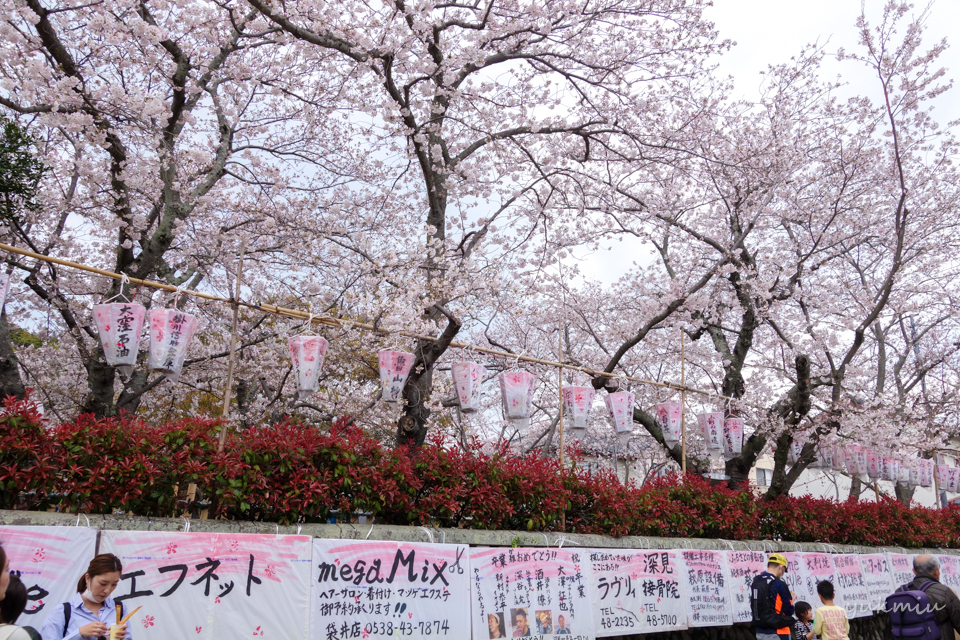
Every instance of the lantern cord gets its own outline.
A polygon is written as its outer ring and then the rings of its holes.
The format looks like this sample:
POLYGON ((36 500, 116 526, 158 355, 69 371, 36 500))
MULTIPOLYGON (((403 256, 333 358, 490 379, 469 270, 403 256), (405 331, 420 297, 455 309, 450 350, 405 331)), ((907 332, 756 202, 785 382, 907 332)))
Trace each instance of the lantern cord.
MULTIPOLYGON (((439 338, 402 330, 391 330, 369 324, 339 319, 327 316, 314 316, 310 313, 267 303, 254 303, 233 299, 153 281, 135 278, 83 264, 49 256, 9 245, 0 242, 0 250, 38 260, 108 277, 122 281, 125 277, 131 283, 175 293, 175 300, 184 294, 205 300, 238 306, 279 316, 303 320, 341 329, 356 327, 381 335, 396 335, 413 339, 437 342, 439 338)), ((607 379, 619 379, 679 391, 683 391, 727 401, 732 400, 742 405, 743 403, 714 392, 668 382, 653 381, 635 377, 537 358, 455 341, 450 341, 449 346, 502 358, 553 367, 582 372, 591 376, 607 379)))

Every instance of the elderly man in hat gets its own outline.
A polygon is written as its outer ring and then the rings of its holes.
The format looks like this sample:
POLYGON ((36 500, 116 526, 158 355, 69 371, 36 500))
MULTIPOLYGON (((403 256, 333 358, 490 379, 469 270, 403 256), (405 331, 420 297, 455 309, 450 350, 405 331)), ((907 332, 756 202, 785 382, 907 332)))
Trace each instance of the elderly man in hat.
POLYGON ((788 569, 788 562, 783 554, 771 554, 768 559, 767 570, 755 576, 751 588, 751 599, 752 619, 756 634, 757 640, 790 640, 794 617, 793 597, 785 583, 781 579, 788 569))

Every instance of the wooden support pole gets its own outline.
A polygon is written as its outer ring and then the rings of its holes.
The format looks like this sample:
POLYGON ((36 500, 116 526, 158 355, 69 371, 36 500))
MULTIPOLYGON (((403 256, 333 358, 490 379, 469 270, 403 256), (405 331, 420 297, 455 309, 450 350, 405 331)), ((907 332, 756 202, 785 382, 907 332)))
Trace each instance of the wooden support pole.
POLYGON ((681 340, 681 432, 681 454, 682 458, 681 463, 682 475, 685 475, 687 471, 686 460, 686 443, 685 420, 685 397, 686 393, 685 382, 685 337, 682 326, 680 330, 681 340))
POLYGON ((235 363, 238 325, 239 303, 241 290, 243 262, 245 250, 245 238, 242 238, 240 244, 235 289, 235 294, 233 298, 233 312, 230 348, 227 377, 225 385, 222 415, 223 423, 219 437, 218 452, 222 452, 224 448, 229 416, 229 411, 235 363))
MULTIPOLYGON (((562 375, 563 367, 562 363, 563 359, 562 355, 562 325, 558 325, 558 391, 559 397, 558 414, 559 418, 558 422, 559 436, 559 457, 561 473, 563 473, 565 466, 565 446, 563 416, 563 384, 562 375)), ((565 508, 561 514, 561 531, 565 533, 565 508)))

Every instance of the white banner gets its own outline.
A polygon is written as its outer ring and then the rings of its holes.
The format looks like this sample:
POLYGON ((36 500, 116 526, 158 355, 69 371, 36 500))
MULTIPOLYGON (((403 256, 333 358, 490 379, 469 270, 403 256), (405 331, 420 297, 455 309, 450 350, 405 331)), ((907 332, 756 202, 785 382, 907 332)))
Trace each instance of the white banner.
POLYGON ((807 601, 815 610, 822 606, 817 593, 817 585, 820 581, 827 580, 831 582, 836 586, 834 565, 831 554, 819 553, 800 553, 799 575, 803 581, 798 582, 796 591, 797 595, 794 602, 801 600, 807 601))
POLYGON ((853 554, 833 555, 834 575, 834 585, 836 593, 835 604, 846 609, 848 618, 873 616, 872 600, 866 583, 858 556, 853 554))
POLYGON ((940 582, 945 585, 954 589, 955 592, 960 592, 960 557, 956 556, 942 555, 938 557, 940 564, 940 582))
POLYGON ((678 551, 593 549, 588 552, 592 574, 593 614, 596 637, 605 637, 686 629, 686 611, 681 575, 683 571, 678 551))
POLYGON ((913 555, 905 554, 887 553, 894 590, 905 584, 912 582, 914 578, 913 567, 913 555))
POLYGON ((729 588, 729 571, 725 552, 705 550, 683 550, 681 553, 685 568, 683 575, 683 586, 687 599, 687 623, 689 627, 729 626, 733 623, 731 598, 729 588))
POLYGON ((595 639, 591 600, 591 570, 587 550, 578 549, 528 548, 472 548, 470 552, 470 565, 473 639, 505 637, 526 637, 549 638, 562 635, 569 640, 591 640, 595 639))
POLYGON ((129 622, 138 640, 178 638, 200 638, 210 640, 231 640, 242 637, 281 638, 295 640, 308 638, 311 543, 310 536, 112 531, 103 531, 100 551, 117 554, 123 564, 124 573, 113 597, 124 602, 127 611, 143 607, 129 622))
POLYGON ((895 588, 889 561, 886 554, 864 554, 859 556, 864 580, 868 590, 872 609, 875 611, 884 609, 886 595, 887 596, 894 592, 895 588))
POLYGON ((97 529, 85 527, 62 527, 24 526, 20 527, 0 527, 0 542, 9 561, 9 569, 17 573, 27 590, 28 604, 17 622, 22 626, 30 626, 39 631, 49 614, 75 595, 79 579, 85 572, 90 561, 95 555, 97 529))
POLYGON ((732 613, 734 622, 752 622, 752 613, 750 599, 750 591, 754 577, 766 570, 768 555, 758 551, 726 551, 730 577, 730 592, 733 606, 732 613))
POLYGON ((470 637, 470 607, 468 549, 467 545, 427 544, 385 541, 355 541, 315 539, 313 543, 313 574, 311 604, 312 640, 342 640, 356 638, 373 640, 397 637, 417 640, 435 637, 458 639, 470 637))

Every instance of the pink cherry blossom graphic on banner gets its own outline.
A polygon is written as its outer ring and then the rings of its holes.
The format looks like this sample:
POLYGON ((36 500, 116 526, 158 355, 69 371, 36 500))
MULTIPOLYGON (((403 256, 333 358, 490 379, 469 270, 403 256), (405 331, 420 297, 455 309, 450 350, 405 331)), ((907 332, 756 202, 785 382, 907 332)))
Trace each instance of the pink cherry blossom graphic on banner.
POLYGON ((564 415, 575 435, 578 430, 586 430, 589 423, 589 415, 595 395, 595 388, 584 386, 567 386, 562 389, 564 415))
POLYGON ((518 431, 527 427, 532 409, 533 397, 536 381, 534 374, 523 371, 508 371, 500 374, 499 379, 503 413, 505 418, 513 422, 518 431))
POLYGON ((722 432, 724 421, 724 413, 720 412, 710 412, 698 415, 698 422, 707 448, 712 452, 722 452, 722 432))
POLYGON ((480 407, 480 389, 482 380, 486 370, 483 366, 473 362, 462 361, 451 364, 451 373, 462 413, 476 413, 480 407))
POLYGON ((739 456, 742 450, 742 446, 744 434, 744 419, 737 417, 727 417, 724 422, 722 443, 724 455, 728 460, 739 456))
POLYGON ((879 479, 882 472, 882 458, 874 448, 863 448, 866 459, 866 472, 870 479, 879 479))
POLYGON ((681 441, 682 433, 682 405, 678 403, 669 402, 656 404, 657 418, 662 431, 665 443, 667 447, 671 448, 681 441))
POLYGON ((395 405, 400 401, 403 388, 415 361, 415 356, 410 353, 398 351, 385 350, 379 352, 378 357, 383 400, 388 404, 395 405))
POLYGON ((124 377, 130 377, 136 364, 140 339, 146 312, 145 307, 139 304, 122 302, 97 305, 93 307, 94 320, 97 327, 102 348, 108 365, 116 367, 124 377))
POLYGON ((329 344, 327 340, 318 336, 293 336, 288 341, 288 347, 290 355, 296 374, 298 399, 303 400, 315 393, 319 388, 319 375, 329 344))
POLYGON ((920 459, 918 462, 918 467, 919 483, 921 487, 929 487, 933 484, 934 470, 934 464, 933 460, 927 459, 920 459))
POLYGON ((630 436, 633 431, 633 411, 635 396, 632 392, 622 391, 621 392, 609 393, 604 399, 605 404, 611 424, 617 433, 621 438, 630 436))
POLYGON ((174 309, 152 309, 148 312, 150 339, 148 366, 150 370, 162 373, 172 382, 176 383, 182 370, 189 343, 197 327, 197 320, 193 315, 174 309))

